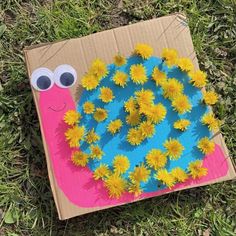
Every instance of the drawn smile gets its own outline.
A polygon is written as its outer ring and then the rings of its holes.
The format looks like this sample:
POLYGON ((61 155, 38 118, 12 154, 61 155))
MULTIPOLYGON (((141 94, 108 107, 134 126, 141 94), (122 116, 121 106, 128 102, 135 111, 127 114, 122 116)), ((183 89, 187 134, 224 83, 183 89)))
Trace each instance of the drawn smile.
POLYGON ((50 107, 47 108, 55 112, 59 112, 65 109, 66 105, 65 101, 63 105, 63 106, 59 108, 57 107, 55 108, 50 106, 50 107))

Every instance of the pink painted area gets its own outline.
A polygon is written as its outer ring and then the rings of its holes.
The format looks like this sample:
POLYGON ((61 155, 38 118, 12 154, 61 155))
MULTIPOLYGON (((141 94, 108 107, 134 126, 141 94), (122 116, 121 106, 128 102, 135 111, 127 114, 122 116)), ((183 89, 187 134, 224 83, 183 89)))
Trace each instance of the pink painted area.
MULTIPOLYGON (((51 160, 54 174, 58 185, 70 201, 76 205, 82 207, 90 207, 116 205, 127 203, 134 201, 135 199, 132 194, 126 193, 119 199, 110 199, 102 181, 94 181, 92 177, 93 173, 89 168, 78 168, 73 165, 70 160, 72 150, 65 141, 64 134, 68 127, 63 121, 63 117, 65 112, 70 109, 75 109, 75 104, 68 89, 63 89, 54 85, 53 88, 45 92, 40 92, 39 106, 41 114, 44 133, 49 150, 51 160)), ((212 154, 205 157, 203 164, 208 170, 208 175, 200 179, 196 180, 190 179, 184 183, 178 184, 171 190, 167 189, 157 191, 148 193, 144 193, 138 198, 144 198, 161 195, 165 193, 185 187, 192 186, 210 181, 226 175, 228 170, 228 164, 220 147, 216 144, 215 152, 212 154)))

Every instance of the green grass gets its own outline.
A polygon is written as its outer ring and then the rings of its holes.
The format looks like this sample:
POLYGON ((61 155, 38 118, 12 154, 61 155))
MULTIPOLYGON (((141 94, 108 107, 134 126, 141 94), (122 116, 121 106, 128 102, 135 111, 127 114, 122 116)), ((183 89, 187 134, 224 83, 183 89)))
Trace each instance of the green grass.
POLYGON ((213 87, 220 95, 220 101, 214 110, 218 117, 223 121, 222 130, 232 158, 236 157, 235 141, 236 143, 235 106, 236 72, 235 68, 236 56, 236 2, 228 0, 174 0, 169 1, 161 0, 126 0, 122 1, 114 0, 52 0, 2 0, 0 6, 0 145, 0 235, 12 236, 21 235, 98 235, 102 236, 111 235, 207 235, 236 235, 236 187, 235 182, 231 181, 200 188, 183 191, 124 206, 90 214, 62 222, 58 219, 48 180, 38 121, 27 77, 22 50, 25 46, 34 45, 38 43, 77 37, 106 29, 157 17, 176 12, 184 12, 188 17, 194 44, 200 64, 201 69, 206 70, 210 80, 209 87, 213 87))

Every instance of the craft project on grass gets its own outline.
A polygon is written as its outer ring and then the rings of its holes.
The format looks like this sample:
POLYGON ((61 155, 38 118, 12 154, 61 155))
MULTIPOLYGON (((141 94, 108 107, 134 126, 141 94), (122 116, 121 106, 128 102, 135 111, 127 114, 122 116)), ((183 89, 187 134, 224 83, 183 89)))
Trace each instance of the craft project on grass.
MULTIPOLYGON (((214 91, 200 91, 207 83, 207 74, 200 70, 195 70, 190 59, 178 57, 178 52, 174 49, 163 48, 162 57, 153 56, 153 50, 151 46, 140 42, 134 49, 130 57, 126 58, 119 54, 114 56, 114 64, 107 65, 100 59, 95 59, 88 71, 81 80, 84 90, 75 109, 68 109, 63 116, 63 120, 68 127, 64 135, 68 146, 71 150, 71 156, 65 157, 75 167, 66 171, 80 171, 84 168, 92 173, 91 183, 99 181, 110 199, 125 199, 129 201, 133 198, 143 197, 147 194, 160 191, 170 190, 180 184, 189 183, 190 180, 207 178, 209 172, 213 171, 211 165, 204 165, 204 159, 208 158, 210 162, 215 162, 218 154, 218 149, 212 139, 212 131, 219 129, 219 123, 207 105, 213 105, 217 102, 218 96, 214 91)), ((76 72, 70 65, 62 65, 55 70, 54 74, 59 75, 55 81, 56 85, 65 89, 74 84, 76 77, 76 72)), ((50 90, 50 74, 45 68, 34 71, 31 81, 36 90, 50 90)), ((94 199, 89 196, 85 206, 94 207, 94 199)), ((78 178, 72 188, 77 188, 76 183, 78 178)), ((75 194, 74 199, 81 197, 75 194)), ((105 200, 100 205, 106 204, 105 200)))
POLYGON ((66 219, 74 216, 171 192, 234 178, 235 173, 223 140, 219 132, 220 121, 215 118, 209 105, 217 104, 218 96, 212 89, 204 90, 208 78, 205 72, 198 69, 196 61, 190 61, 192 51, 190 33, 179 36, 178 29, 187 27, 173 16, 157 19, 84 37, 26 50, 26 60, 34 97, 39 116, 52 190, 60 219, 66 219), (170 43, 162 42, 161 37, 168 32, 168 28, 174 34, 169 36, 170 43), (134 33, 135 43, 130 40, 130 32, 134 33), (159 24, 165 25, 163 34, 159 24), (180 45, 185 40, 185 46, 180 45), (146 34, 137 33, 146 31, 146 34))

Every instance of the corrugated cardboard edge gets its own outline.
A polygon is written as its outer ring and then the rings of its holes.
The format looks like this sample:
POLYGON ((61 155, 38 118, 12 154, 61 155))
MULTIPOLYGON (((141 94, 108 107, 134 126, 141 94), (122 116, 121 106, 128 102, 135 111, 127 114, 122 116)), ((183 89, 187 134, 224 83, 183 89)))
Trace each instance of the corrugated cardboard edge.
MULTIPOLYGON (((88 213, 93 211, 98 210, 109 208, 114 206, 101 207, 87 208, 85 212, 68 201, 68 200, 62 192, 58 187, 54 177, 52 169, 48 150, 46 142, 44 136, 44 132, 42 128, 42 123, 39 110, 37 103, 38 99, 37 95, 33 89, 32 91, 40 123, 40 128, 42 135, 43 140, 44 148, 46 155, 48 173, 53 194, 56 206, 58 213, 60 219, 67 219, 80 214, 80 215, 88 213), (68 210, 64 209, 64 205, 68 206, 68 210)), ((46 46, 54 45, 58 43, 67 42, 71 40, 63 40, 55 43, 47 43, 34 46, 28 47, 24 49, 24 54, 26 59, 27 69, 29 77, 32 71, 30 71, 31 65, 28 56, 29 51, 46 46)), ((97 33, 81 38, 85 40, 89 39, 93 39, 96 37, 101 37, 101 35, 104 35, 109 32, 112 32, 115 38, 114 31, 121 30, 124 28, 128 29, 130 35, 130 27, 136 26, 144 22, 140 22, 135 24, 105 31, 97 33)), ((211 181, 200 185, 195 185, 200 186, 206 185, 210 183, 219 182, 231 179, 236 178, 236 174, 232 163, 229 158, 228 162, 230 169, 228 175, 215 181, 211 181)), ((222 136, 218 133, 214 138, 215 142, 221 145, 226 156, 229 157, 228 151, 222 136)), ((186 17, 182 14, 177 13, 172 15, 173 21, 176 20, 183 24, 187 24, 186 21, 186 17)), ((146 22, 158 21, 162 20, 167 17, 171 17, 172 16, 165 16, 160 18, 147 21, 146 22)), ((198 67, 198 63, 195 55, 194 57, 194 63, 197 69, 198 67)), ((161 23, 161 27, 164 29, 162 33, 166 34, 165 33, 166 27, 165 29, 161 23)), ((194 185, 184 189, 196 187, 194 185)), ((194 50, 193 52, 194 56, 195 54, 194 50)), ((190 46, 193 48, 193 45, 190 46)), ((180 189, 175 191, 182 190, 180 189)), ((72 39, 73 40, 77 39, 72 39)))

